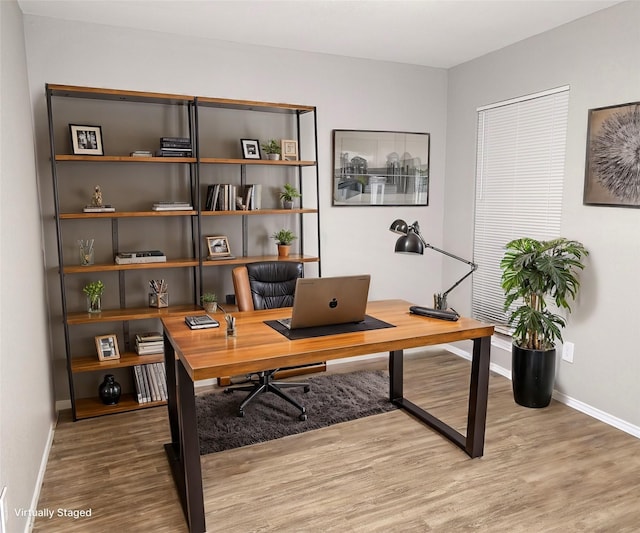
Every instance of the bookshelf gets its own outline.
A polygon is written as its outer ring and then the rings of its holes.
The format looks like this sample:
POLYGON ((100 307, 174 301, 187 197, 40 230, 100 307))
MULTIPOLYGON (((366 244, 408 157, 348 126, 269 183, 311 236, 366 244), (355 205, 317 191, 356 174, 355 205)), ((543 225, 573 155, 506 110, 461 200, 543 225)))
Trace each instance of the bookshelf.
POLYGON ((230 269, 237 265, 266 260, 302 261, 311 268, 309 275, 320 275, 319 186, 317 162, 317 127, 315 107, 311 106, 125 90, 50 84, 45 85, 48 116, 60 300, 52 305, 52 316, 59 311, 62 319, 53 334, 56 353, 63 351, 74 420, 163 405, 167 402, 137 403, 133 368, 139 365, 161 362, 162 355, 137 355, 133 339, 138 332, 161 330, 160 318, 167 315, 204 313, 198 302, 202 292, 216 292, 221 297, 231 286, 230 269), (255 182, 263 183, 263 209, 247 210, 206 211, 204 207, 206 188, 213 183, 232 183, 240 187, 255 182), (295 139, 300 147, 300 160, 239 159, 241 137, 295 139), (100 125, 104 155, 74 155, 68 129, 71 124, 100 125), (127 155, 137 150, 156 151, 160 137, 189 137, 194 157, 142 157, 127 155), (115 264, 114 257, 118 251, 161 249, 168 259, 161 263, 115 264), (293 227, 299 237, 294 252, 286 259, 277 257, 275 242, 267 236, 281 226, 293 227), (107 373, 113 373, 124 390, 118 405, 102 405, 98 396, 98 384, 107 373), (106 284, 101 313, 88 313, 81 286, 98 278, 106 284), (120 360, 99 361, 94 346, 94 336, 115 333, 120 349, 120 360), (234 257, 207 261, 206 235, 229 235, 234 257), (169 308, 147 307, 149 279, 169 279, 169 308), (293 183, 303 195, 299 207, 282 209, 274 192, 285 183, 293 183), (107 203, 116 206, 116 212, 83 212, 94 186, 101 185, 107 203), (83 266, 79 262, 76 241, 95 237, 96 253, 94 264, 83 266), (153 201, 189 201, 192 210, 152 211, 153 201))

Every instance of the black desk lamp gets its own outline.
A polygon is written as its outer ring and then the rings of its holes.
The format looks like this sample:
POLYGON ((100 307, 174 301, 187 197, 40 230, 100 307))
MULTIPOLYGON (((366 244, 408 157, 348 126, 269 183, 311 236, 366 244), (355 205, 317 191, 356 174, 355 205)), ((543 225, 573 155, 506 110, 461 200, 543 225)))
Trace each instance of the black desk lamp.
POLYGON ((391 224, 390 231, 403 235, 396 241, 395 250, 396 253, 411 253, 424 254, 424 248, 429 248, 469 265, 472 269, 448 289, 442 293, 436 293, 434 296, 434 308, 437 310, 447 310, 447 295, 465 279, 473 273, 477 268, 476 264, 427 243, 422 236, 417 221, 409 226, 404 220, 398 219, 391 224))

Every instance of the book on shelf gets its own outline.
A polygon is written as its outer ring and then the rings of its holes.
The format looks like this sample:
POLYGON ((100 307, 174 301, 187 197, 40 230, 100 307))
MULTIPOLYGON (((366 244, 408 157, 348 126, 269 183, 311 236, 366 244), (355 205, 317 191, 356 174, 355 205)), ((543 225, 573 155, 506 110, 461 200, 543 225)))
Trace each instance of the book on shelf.
POLYGON ((146 403, 146 398, 144 394, 144 388, 141 371, 140 364, 133 367, 134 378, 134 382, 136 394, 136 398, 139 403, 146 403))
POLYGON ((147 251, 121 252, 115 254, 115 264, 128 264, 153 263, 166 262, 166 257, 162 251, 156 250, 151 250, 147 251))
POLYGON ((199 315, 195 316, 185 316, 185 323, 192 329, 204 329, 215 328, 219 327, 219 322, 208 315, 199 315))
POLYGON ((205 202, 205 210, 214 211, 230 211, 237 210, 238 186, 231 184, 214 184, 207 187, 207 194, 205 202))
POLYGON ((161 157, 192 157, 192 149, 178 149, 168 148, 166 149, 162 148, 156 151, 156 156, 161 157))
POLYGON ((130 153, 131 158, 132 157, 151 157, 153 156, 153 152, 148 150, 137 150, 130 153))
POLYGON ((157 202, 152 205, 152 210, 157 211, 185 210, 193 210, 192 204, 188 202, 170 202, 157 202))
POLYGON ((176 144, 182 146, 186 145, 191 146, 191 139, 188 137, 160 137, 160 142, 161 146, 165 145, 176 144))
POLYGON ((111 205, 97 206, 92 206, 90 205, 83 208, 83 212, 88 213, 114 212, 115 212, 116 209, 111 205))
POLYGON ((220 260, 236 259, 236 256, 229 254, 228 255, 210 256, 212 255, 207 256, 207 260, 213 261, 220 260))
POLYGON ((135 337, 136 341, 141 342, 147 342, 164 341, 163 333, 156 331, 151 331, 149 332, 145 332, 137 333, 135 337))

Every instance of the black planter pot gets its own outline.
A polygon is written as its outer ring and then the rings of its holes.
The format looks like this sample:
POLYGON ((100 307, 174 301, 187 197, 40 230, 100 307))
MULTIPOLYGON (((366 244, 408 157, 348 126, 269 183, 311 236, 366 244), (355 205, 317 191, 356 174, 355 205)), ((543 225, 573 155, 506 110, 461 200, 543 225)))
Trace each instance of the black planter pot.
POLYGON ((554 384, 556 368, 556 347, 548 350, 532 350, 512 345, 512 383, 514 398, 519 405, 532 408, 540 408, 547 407, 551 400, 554 384))

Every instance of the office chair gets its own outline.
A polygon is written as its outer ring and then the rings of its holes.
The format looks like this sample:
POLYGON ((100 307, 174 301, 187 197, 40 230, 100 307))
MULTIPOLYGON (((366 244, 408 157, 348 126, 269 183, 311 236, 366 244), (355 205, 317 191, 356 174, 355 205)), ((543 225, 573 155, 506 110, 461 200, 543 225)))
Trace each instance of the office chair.
MULTIPOLYGON (((234 268, 232 272, 233 284, 239 311, 248 311, 292 306, 297 278, 303 277, 303 264, 296 262, 272 261, 251 263, 234 268)), ((310 390, 308 383, 274 381, 274 375, 280 368, 256 373, 257 378, 253 385, 229 387, 225 389, 226 394, 235 391, 248 391, 249 393, 239 406, 238 416, 244 416, 244 408, 256 397, 262 393, 272 392, 296 407, 301 413, 298 419, 303 420, 307 419, 306 409, 294 399, 285 393, 282 389, 294 387, 304 387, 304 393, 310 390)))

